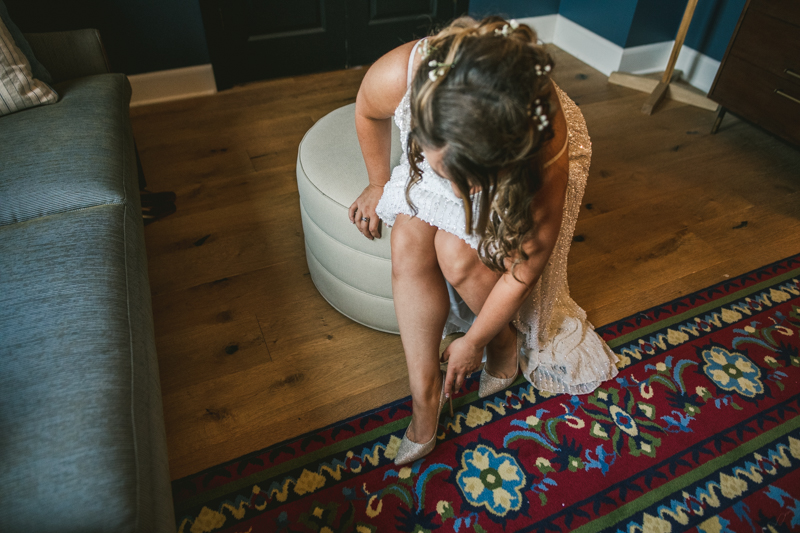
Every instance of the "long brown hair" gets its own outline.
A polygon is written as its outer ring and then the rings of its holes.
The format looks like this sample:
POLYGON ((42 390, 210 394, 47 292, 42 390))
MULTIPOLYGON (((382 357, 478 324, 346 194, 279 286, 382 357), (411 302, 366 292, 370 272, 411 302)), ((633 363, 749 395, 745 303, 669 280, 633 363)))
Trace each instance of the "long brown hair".
POLYGON ((415 75, 411 91, 411 128, 407 148, 412 172, 405 195, 411 205, 410 190, 422 177, 423 148, 444 149, 442 164, 464 200, 467 234, 476 233, 480 236, 479 255, 488 268, 505 273, 507 258, 513 258, 512 268, 529 257, 523 249, 524 240, 533 227, 531 207, 535 195, 541 186, 541 145, 552 137, 550 100, 557 97, 547 74, 552 69, 553 61, 543 48, 538 46, 535 32, 526 25, 516 25, 498 17, 489 17, 479 22, 463 16, 431 38, 421 48, 427 52, 415 75), (473 207, 469 189, 477 186, 481 189, 477 225, 473 219, 473 207))

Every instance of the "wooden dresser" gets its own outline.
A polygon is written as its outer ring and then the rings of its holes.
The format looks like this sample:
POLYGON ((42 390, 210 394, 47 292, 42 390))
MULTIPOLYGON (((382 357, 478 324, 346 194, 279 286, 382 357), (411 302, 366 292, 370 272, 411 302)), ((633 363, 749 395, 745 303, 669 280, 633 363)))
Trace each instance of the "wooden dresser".
POLYGON ((800 147, 800 0, 748 0, 710 91, 708 97, 721 105, 712 133, 716 132, 727 110, 755 124, 800 147))

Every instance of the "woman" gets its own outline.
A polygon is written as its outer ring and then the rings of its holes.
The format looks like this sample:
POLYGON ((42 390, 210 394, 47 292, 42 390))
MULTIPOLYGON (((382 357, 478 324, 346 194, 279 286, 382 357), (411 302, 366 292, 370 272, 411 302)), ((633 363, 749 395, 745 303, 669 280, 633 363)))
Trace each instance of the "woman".
POLYGON ((391 227, 393 297, 408 367, 414 416, 395 458, 397 465, 413 461, 433 450, 438 417, 445 400, 461 388, 467 376, 478 369, 486 352, 479 392, 484 397, 510 386, 521 367, 524 376, 539 389, 574 394, 588 393, 615 374, 617 358, 593 330, 583 310, 570 298, 566 278, 566 260, 588 172, 591 148, 583 117, 573 102, 550 81, 552 62, 529 27, 493 16, 480 22, 461 17, 435 36, 398 47, 378 60, 365 75, 356 101, 356 128, 371 183, 349 209, 350 219, 367 238, 379 237, 379 218, 391 227), (389 166, 392 116, 398 124, 406 155, 393 171, 389 166), (438 349, 442 336, 457 330, 467 333, 450 344, 441 357, 449 363, 446 374, 440 373, 438 349))

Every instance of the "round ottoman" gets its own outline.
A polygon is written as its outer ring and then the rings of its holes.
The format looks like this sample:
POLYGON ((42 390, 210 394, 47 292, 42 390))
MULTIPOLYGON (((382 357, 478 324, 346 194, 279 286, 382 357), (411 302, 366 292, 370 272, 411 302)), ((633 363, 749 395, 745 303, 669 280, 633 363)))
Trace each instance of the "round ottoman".
MULTIPOLYGON (((354 115, 355 103, 329 113, 314 124, 301 141, 298 152, 297 177, 307 260, 312 280, 323 297, 341 313, 359 323, 384 332, 399 333, 392 297, 390 250, 390 227, 382 226, 380 239, 370 240, 364 237, 348 219, 348 208, 369 183, 366 169, 355 130, 354 115)), ((393 122, 391 166, 398 165, 401 154, 398 129, 393 122)))

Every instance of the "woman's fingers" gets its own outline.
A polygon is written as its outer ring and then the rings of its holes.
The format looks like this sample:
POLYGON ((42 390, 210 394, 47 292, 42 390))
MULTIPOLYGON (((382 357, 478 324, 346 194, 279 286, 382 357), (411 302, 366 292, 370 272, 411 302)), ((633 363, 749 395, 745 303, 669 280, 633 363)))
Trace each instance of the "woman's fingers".
POLYGON ((357 224, 359 229, 364 236, 371 240, 374 238, 370 232, 370 223, 371 219, 362 211, 358 211, 357 216, 358 217, 357 224))
POLYGON ((380 218, 375 215, 369 220, 369 231, 371 235, 375 238, 381 238, 380 227, 380 218))
POLYGON ((444 388, 446 397, 451 397, 454 392, 455 373, 453 369, 448 366, 447 371, 445 378, 444 388))
POLYGON ((355 215, 356 223, 358 228, 364 236, 371 240, 375 238, 380 238, 380 230, 379 228, 380 220, 372 207, 364 206, 356 211, 355 215))
POLYGON ((380 235, 379 230, 377 230, 379 219, 373 212, 375 211, 359 204, 360 197, 352 204, 348 210, 348 216, 351 222, 355 224, 360 232, 367 238, 373 239, 376 235, 379 239, 380 235), (372 215, 368 214, 368 211, 373 211, 372 215))
POLYGON ((383 188, 371 185, 368 185, 348 210, 348 216, 351 222, 354 223, 362 234, 369 239, 380 238, 381 234, 380 220, 375 211, 375 207, 378 203, 382 195, 383 188))
POLYGON ((365 216, 363 209, 358 205, 360 200, 356 200, 353 204, 348 211, 348 215, 352 223, 354 223, 360 232, 365 236, 369 238, 368 231, 369 231, 368 224, 362 219, 369 218, 365 216))

